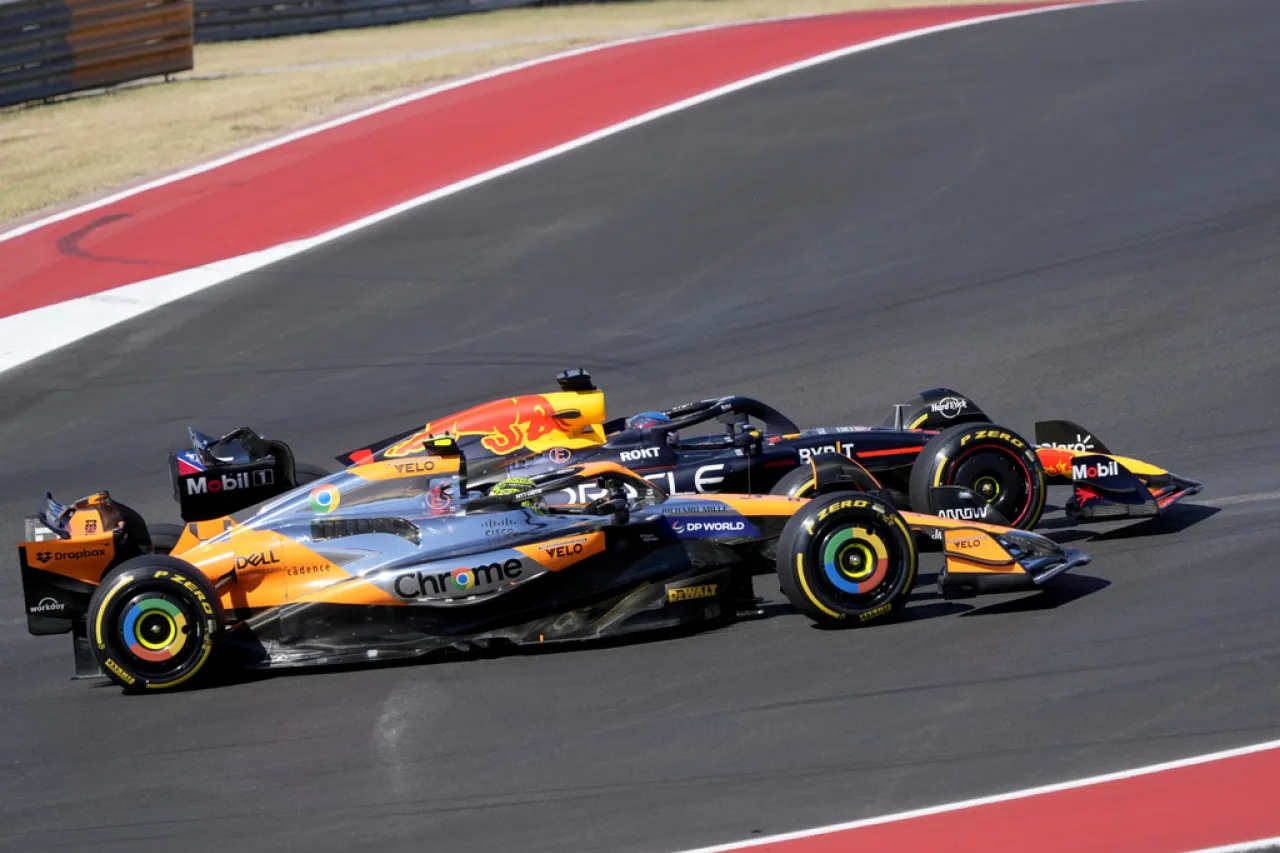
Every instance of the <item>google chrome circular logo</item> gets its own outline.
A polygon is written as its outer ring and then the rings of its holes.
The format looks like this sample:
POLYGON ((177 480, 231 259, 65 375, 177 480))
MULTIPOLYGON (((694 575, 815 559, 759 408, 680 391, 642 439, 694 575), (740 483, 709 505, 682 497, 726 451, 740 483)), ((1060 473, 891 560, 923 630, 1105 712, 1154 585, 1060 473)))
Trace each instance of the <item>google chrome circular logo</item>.
POLYGON ((452 579, 455 586, 460 589, 465 590, 471 588, 475 583, 475 578, 473 572, 468 569, 459 569, 452 572, 452 579))
POLYGON ((312 509, 319 513, 329 513, 336 509, 340 502, 340 493, 338 489, 330 484, 317 487, 310 492, 310 504, 312 509))
POLYGON ((140 596, 132 604, 125 616, 122 634, 132 654, 143 660, 151 662, 163 662, 176 656, 186 644, 188 633, 186 616, 176 604, 164 598, 140 596))

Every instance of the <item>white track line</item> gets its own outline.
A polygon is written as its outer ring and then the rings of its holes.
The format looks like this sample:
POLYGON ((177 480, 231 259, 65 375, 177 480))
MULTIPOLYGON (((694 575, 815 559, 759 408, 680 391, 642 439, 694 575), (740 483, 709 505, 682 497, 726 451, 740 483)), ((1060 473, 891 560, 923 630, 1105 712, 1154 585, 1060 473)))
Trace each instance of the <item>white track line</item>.
MULTIPOLYGON (((185 271, 1 318, 0 328, 0 372, 13 367, 167 303, 363 229, 400 214, 650 122, 764 82, 862 52, 933 34, 992 22, 1069 9, 1128 2, 1133 0, 1086 0, 989 15, 922 28, 831 51, 737 81, 635 117, 530 156, 439 189, 329 231, 320 235, 185 271)), ((631 43, 671 37, 685 33, 741 26, 751 26, 816 16, 795 17, 711 25, 617 41, 564 52, 435 87, 273 140, 14 229, 0 236, 0 243, 62 220, 302 138, 445 91, 540 64, 631 43)))
MULTIPOLYGON (((390 100, 359 111, 236 151, 224 156, 147 182, 19 226, 0 234, 0 244, 41 228, 162 186, 186 179, 271 149, 441 93, 489 79, 544 64, 626 45, 675 37, 700 32, 749 26, 768 25, 784 21, 828 16, 834 13, 809 14, 702 25, 663 32, 646 34, 568 50, 494 69, 486 72, 437 85, 390 100)), ((949 29, 985 22, 1087 5, 1104 5, 1133 0, 1076 0, 1025 11, 997 14, 914 31, 865 45, 865 49, 949 29)), ((776 77, 809 65, 780 68, 776 77)), ((832 55, 823 62, 840 57, 832 55)))
POLYGON ((0 372, 4 371, 156 308, 298 253, 311 245, 306 241, 300 241, 194 268, 0 318, 0 372))
POLYGON ((1280 491, 1271 491, 1273 492, 1254 493, 1197 501, 1197 504, 1208 506, 1226 506, 1247 503, 1271 501, 1280 499, 1280 491))
POLYGON ((1272 850, 1280 848, 1280 836, 1271 838, 1211 848, 1205 848, 1193 851, 1187 853, 1247 853, 1247 851, 1255 851, 1272 850))
MULTIPOLYGON (((680 853, 723 853, 816 836, 968 809, 1144 776, 1266 751, 1280 749, 1280 739, 1267 742, 1144 767, 959 802, 789 833, 751 839, 733 843, 685 850, 680 853)), ((1222 848, 1222 850, 1255 849, 1248 847, 1222 848)), ((1249 842, 1256 845, 1267 842, 1249 842)))
POLYGON ((665 38, 717 28, 770 22, 790 18, 781 18, 716 25, 709 25, 640 36, 572 49, 501 67, 476 75, 444 83, 389 100, 380 104, 241 149, 220 157, 71 208, 16 227, 0 234, 0 244, 41 228, 111 204, 153 189, 165 186, 301 139, 447 91, 539 65, 623 45, 665 38))

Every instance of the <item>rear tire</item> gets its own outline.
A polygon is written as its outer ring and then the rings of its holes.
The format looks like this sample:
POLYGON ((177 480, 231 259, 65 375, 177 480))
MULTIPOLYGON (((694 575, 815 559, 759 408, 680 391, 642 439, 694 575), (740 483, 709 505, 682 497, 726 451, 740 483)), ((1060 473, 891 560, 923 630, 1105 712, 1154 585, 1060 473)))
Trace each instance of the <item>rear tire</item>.
POLYGON ((770 490, 770 494, 796 498, 810 499, 819 495, 838 493, 867 492, 876 493, 881 490, 878 481, 857 462, 842 454, 824 453, 812 456, 811 463, 804 463, 780 479, 770 490), (827 481, 820 487, 816 486, 819 475, 827 481), (839 474, 832 472, 830 465, 835 466, 839 474))
POLYGON ((128 692, 144 692, 175 688, 189 683, 204 669, 213 652, 223 619, 221 604, 209 580, 189 564, 171 557, 149 555, 128 560, 107 574, 91 598, 86 617, 91 648, 105 675, 128 692))
POLYGON ((812 465, 804 464, 781 478, 770 490, 771 495, 780 495, 795 498, 812 498, 815 493, 815 486, 812 465))
POLYGON ((161 556, 167 556, 172 553, 182 535, 184 529, 182 525, 166 523, 155 523, 147 527, 152 546, 152 553, 161 556))
POLYGON ((1044 512, 1047 489, 1046 474, 1032 444, 1010 430, 990 423, 980 424, 961 424, 942 431, 926 444, 913 466, 909 483, 910 502, 914 511, 926 514, 937 514, 932 502, 932 489, 937 486, 956 485, 965 487, 987 500, 1013 527, 1030 530, 1038 524, 1044 512))
POLYGON ((298 463, 295 467, 295 482, 299 486, 327 477, 330 473, 325 468, 315 465, 304 463, 298 463))
POLYGON ((825 627, 852 627, 891 616, 903 607, 916 579, 918 558, 912 534, 900 514, 886 501, 863 493, 846 492, 814 498, 789 520, 780 538, 777 554, 777 570, 782 590, 792 604, 816 623, 825 627))

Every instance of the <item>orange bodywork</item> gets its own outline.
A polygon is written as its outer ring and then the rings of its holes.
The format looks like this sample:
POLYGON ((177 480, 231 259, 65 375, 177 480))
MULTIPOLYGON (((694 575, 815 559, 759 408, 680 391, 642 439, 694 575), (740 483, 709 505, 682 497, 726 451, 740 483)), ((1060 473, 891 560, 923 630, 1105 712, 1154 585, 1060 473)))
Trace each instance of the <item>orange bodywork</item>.
MULTIPOLYGON (((274 530, 257 530, 237 525, 229 517, 189 524, 172 553, 214 580, 234 570, 234 581, 219 590, 224 608, 241 610, 270 608, 289 602, 307 601, 340 604, 406 606, 403 602, 361 578, 352 575, 303 544, 274 530)), ((432 455, 431 443, 422 438, 411 451, 395 459, 369 460, 348 470, 367 483, 457 474, 461 466, 460 457, 432 455)))
POLYGON ((953 575, 961 573, 992 574, 1026 574, 1021 566, 987 531, 967 523, 946 530, 944 535, 947 572, 953 575))
MULTIPOLYGON (((460 468, 459 459, 430 456, 423 456, 419 458, 397 458, 364 463, 348 470, 367 481, 380 481, 422 476, 444 476, 458 472, 460 468)), ((416 453, 422 454, 421 438, 416 453)))
MULTIPOLYGON (((171 553, 205 575, 214 585, 225 610, 241 612, 264 610, 296 601, 356 605, 409 606, 365 578, 352 575, 305 544, 275 530, 250 528, 225 517, 187 524, 171 553)), ((23 543, 24 554, 30 566, 95 585, 116 558, 112 532, 100 532, 104 515, 90 503, 78 508, 67 526, 74 538, 23 543)), ((1000 526, 905 512, 896 521, 918 532, 943 533, 950 572, 1015 573, 1023 570, 993 537, 1008 530, 1000 526)), ((370 457, 346 470, 375 489, 378 482, 403 479, 416 490, 436 475, 445 478, 458 474, 462 461, 451 438, 422 438, 401 450, 404 455, 382 458, 370 457)), ((598 530, 515 547, 517 551, 550 571, 557 572, 606 551, 606 535, 598 530)), ((773 495, 718 494, 670 500, 716 501, 747 518, 787 519, 809 503, 807 499, 773 495)), ((575 467, 573 477, 580 482, 614 474, 637 489, 656 488, 625 467, 611 462, 592 462, 575 467)), ((336 487, 323 483, 312 490, 311 499, 319 523, 342 502, 338 496, 323 500, 336 487)), ((551 432, 528 432, 528 421, 517 420, 521 442, 551 441, 551 432)), ((536 398, 555 406, 560 402, 548 398, 591 396, 577 393, 536 398)), ((586 420, 603 413, 575 410, 586 420)), ((556 442, 566 437, 558 425, 556 442)), ((524 405, 534 398, 515 398, 524 405)), ((348 498, 367 487, 359 486, 348 498)))
POLYGON ((237 610, 266 608, 302 598, 340 582, 358 580, 302 544, 278 532, 232 526, 227 533, 207 542, 197 542, 184 549, 182 541, 172 554, 190 563, 209 578, 216 579, 234 570, 235 581, 219 590, 224 608, 237 610))
POLYGON ((517 546, 515 549, 538 562, 550 571, 559 571, 589 557, 603 552, 605 548, 605 535, 599 531, 582 535, 565 537, 533 545, 517 546))
MULTIPOLYGON (((113 534, 109 533, 89 535, 67 539, 52 539, 36 542, 21 543, 19 547, 24 551, 27 563, 36 568, 96 586, 104 572, 114 559, 116 554, 113 534)), ((97 510, 88 510, 96 515, 97 510)))
POLYGON ((752 517, 766 516, 783 517, 791 516, 807 503, 807 499, 772 495, 750 495, 715 494, 699 496, 705 498, 713 498, 745 516, 752 517))
MULTIPOLYGON (((258 610, 304 600, 363 605, 380 604, 401 606, 405 604, 368 582, 349 573, 300 542, 274 530, 259 530, 236 524, 229 516, 186 524, 170 555, 189 563, 214 583, 225 610, 258 610)), ((28 565, 96 586, 116 557, 112 531, 102 532, 103 516, 91 498, 87 506, 77 509, 67 523, 71 539, 52 539, 22 544, 28 565)), ((432 450, 441 440, 419 441, 415 450, 405 458, 371 461, 348 470, 368 483, 433 475, 447 477, 460 471, 461 457, 433 455, 432 450)))

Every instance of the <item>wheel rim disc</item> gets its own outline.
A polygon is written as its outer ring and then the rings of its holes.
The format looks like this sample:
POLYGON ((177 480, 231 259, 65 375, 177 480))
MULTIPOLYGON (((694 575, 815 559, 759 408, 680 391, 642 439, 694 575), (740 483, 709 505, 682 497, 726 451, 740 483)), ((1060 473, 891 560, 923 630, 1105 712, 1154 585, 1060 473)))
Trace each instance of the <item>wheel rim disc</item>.
POLYGON ((949 478, 949 485, 960 485, 968 488, 989 503, 1012 525, 1018 524, 1030 510, 1033 491, 1030 487, 1030 473, 1020 457, 1001 447, 979 447, 958 458, 949 478))
POLYGON ((182 658, 189 657, 195 647, 192 641, 192 621, 181 603, 159 592, 144 592, 134 596, 123 606, 120 627, 120 635, 125 647, 132 656, 141 662, 168 667, 181 663, 182 658))
POLYGON ((990 475, 982 475, 974 483, 973 491, 989 503, 994 502, 999 496, 1001 492, 1001 486, 999 480, 990 475))
POLYGON ((848 527, 835 530, 823 541, 821 553, 824 572, 827 580, 839 591, 853 595, 864 595, 872 592, 885 580, 889 566, 889 551, 883 539, 866 527, 848 527))

